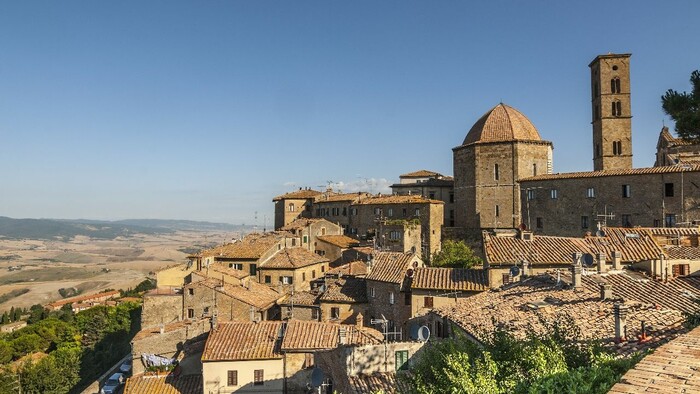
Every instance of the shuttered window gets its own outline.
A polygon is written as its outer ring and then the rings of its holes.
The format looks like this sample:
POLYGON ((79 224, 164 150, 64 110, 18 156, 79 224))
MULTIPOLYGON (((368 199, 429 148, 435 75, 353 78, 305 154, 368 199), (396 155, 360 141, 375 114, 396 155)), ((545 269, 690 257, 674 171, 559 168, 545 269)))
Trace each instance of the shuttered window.
POLYGON ((396 371, 402 370, 406 370, 408 367, 408 352, 407 350, 404 350, 400 351, 396 351, 395 354, 395 365, 396 371))
POLYGON ((238 384, 238 379, 237 370, 229 370, 227 375, 227 386, 237 386, 238 384))
POLYGON ((260 369, 258 370, 254 370, 254 385, 263 385, 264 383, 264 370, 260 369))

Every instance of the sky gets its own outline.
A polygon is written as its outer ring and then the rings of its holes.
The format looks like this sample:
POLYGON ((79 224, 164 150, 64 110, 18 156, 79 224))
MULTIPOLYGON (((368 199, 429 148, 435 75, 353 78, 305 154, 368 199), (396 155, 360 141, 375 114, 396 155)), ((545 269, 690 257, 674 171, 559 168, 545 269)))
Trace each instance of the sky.
POLYGON ((538 129, 543 139, 554 142, 554 172, 592 170, 592 152, 589 62, 602 53, 632 53, 631 66, 634 166, 652 167, 658 135, 663 124, 674 126, 661 109, 660 96, 668 89, 688 91, 690 72, 700 68, 700 1, 656 1, 334 1, 14 1, 0 1, 0 216, 23 218, 123 219, 130 218, 184 219, 270 226, 273 222, 273 197, 303 187, 386 192, 401 174, 421 169, 452 175, 452 148, 461 144, 472 124, 501 101, 524 113, 538 129))

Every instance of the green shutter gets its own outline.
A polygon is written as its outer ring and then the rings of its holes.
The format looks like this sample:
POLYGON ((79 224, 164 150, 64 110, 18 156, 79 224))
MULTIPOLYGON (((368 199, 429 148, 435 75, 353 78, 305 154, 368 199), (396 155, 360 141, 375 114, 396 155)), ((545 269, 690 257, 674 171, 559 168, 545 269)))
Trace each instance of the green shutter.
POLYGON ((407 349, 402 351, 396 351, 395 354, 395 365, 396 371, 402 370, 406 370, 408 367, 408 353, 407 349))

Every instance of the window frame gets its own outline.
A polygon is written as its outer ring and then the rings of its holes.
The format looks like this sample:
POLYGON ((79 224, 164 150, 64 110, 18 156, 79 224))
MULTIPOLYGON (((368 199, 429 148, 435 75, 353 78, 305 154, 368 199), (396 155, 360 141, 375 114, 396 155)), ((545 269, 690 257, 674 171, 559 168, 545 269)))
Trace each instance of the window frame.
POLYGON ((264 385, 264 369, 256 369, 255 368, 254 373, 253 385, 256 386, 264 385))
POLYGON ((227 386, 229 387, 238 386, 238 370, 228 370, 227 373, 227 386))

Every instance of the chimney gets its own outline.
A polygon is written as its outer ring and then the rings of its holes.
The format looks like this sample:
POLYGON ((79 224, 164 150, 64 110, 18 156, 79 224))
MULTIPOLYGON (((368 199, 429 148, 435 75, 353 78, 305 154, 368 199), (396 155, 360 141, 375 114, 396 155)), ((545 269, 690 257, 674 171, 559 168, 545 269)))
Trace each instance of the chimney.
POLYGON ((346 328, 344 327, 339 327, 338 330, 338 344, 341 345, 345 345, 347 341, 346 336, 346 328))
POLYGON ((601 283, 600 286, 600 293, 601 299, 602 301, 609 300, 613 298, 612 287, 612 285, 608 283, 601 283))
POLYGON ((583 289, 582 278, 582 267, 579 265, 573 265, 571 271, 572 269, 572 284, 575 292, 576 291, 582 291, 583 289))
POLYGON ((628 307, 620 303, 616 303, 614 306, 615 330, 615 341, 619 343, 620 342, 626 341, 626 318, 628 311, 628 307))
POLYGON ((613 263, 613 269, 616 270, 623 270, 621 258, 621 253, 618 251, 613 251, 612 255, 613 263))
POLYGON ((522 271, 521 280, 522 280, 526 279, 529 275, 529 271, 530 265, 528 261, 527 260, 523 260, 522 265, 522 271))
POLYGON ((598 273, 604 273, 607 271, 606 262, 606 256, 604 252, 598 252, 596 255, 597 262, 598 268, 598 273))
POLYGON ((572 265, 579 265, 580 267, 581 263, 582 253, 578 252, 576 252, 572 254, 572 265))
POLYGON ((364 318, 362 314, 363 313, 358 313, 357 317, 356 318, 356 326, 360 328, 362 328, 364 325, 364 318))

